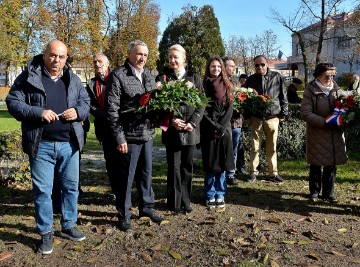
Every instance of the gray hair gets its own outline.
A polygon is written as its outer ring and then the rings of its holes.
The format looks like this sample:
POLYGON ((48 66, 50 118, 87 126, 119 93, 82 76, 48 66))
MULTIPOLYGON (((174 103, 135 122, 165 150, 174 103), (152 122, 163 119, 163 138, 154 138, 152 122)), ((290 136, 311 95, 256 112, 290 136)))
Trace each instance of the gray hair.
POLYGON ((139 45, 142 46, 146 46, 147 48, 147 44, 140 40, 133 40, 135 41, 131 41, 128 45, 128 51, 132 51, 135 47, 135 46, 139 45))
POLYGON ((98 53, 93 55, 93 59, 98 56, 102 56, 106 59, 107 63, 109 63, 109 59, 108 59, 107 55, 106 55, 103 53, 98 53))

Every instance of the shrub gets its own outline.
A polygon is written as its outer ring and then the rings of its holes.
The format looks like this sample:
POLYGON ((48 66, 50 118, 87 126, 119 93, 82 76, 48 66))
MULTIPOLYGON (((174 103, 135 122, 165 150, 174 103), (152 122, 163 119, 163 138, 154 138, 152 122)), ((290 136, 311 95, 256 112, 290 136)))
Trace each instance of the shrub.
POLYGON ((345 89, 348 89, 353 82, 353 73, 345 72, 343 73, 342 73, 340 77, 338 77, 336 81, 339 86, 345 89))
POLYGON ((0 133, 0 185, 5 186, 14 186, 29 187, 31 183, 30 169, 27 156, 22 150, 21 139, 21 135, 20 131, 13 131, 11 132, 0 133))

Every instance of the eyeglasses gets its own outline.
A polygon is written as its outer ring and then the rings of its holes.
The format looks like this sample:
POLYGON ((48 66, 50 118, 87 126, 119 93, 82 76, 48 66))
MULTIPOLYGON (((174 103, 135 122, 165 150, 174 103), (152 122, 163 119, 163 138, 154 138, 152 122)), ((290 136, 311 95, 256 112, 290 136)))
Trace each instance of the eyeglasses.
POLYGON ((324 76, 326 80, 327 79, 328 80, 333 78, 335 76, 333 75, 326 75, 324 76))
POLYGON ((261 67, 265 67, 265 63, 261 63, 259 64, 255 64, 256 69, 257 68, 261 66, 261 67))

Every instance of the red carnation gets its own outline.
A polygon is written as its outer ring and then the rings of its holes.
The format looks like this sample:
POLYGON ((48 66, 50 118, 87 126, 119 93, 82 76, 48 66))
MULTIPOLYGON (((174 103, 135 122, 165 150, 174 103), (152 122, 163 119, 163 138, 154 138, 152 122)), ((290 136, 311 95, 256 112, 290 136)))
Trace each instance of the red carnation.
POLYGON ((247 97, 246 93, 238 93, 238 95, 237 96, 240 101, 244 101, 248 98, 247 97))
POLYGON ((354 96, 349 96, 347 99, 347 106, 350 110, 351 109, 355 108, 356 104, 355 103, 354 96))
POLYGON ((144 94, 144 95, 140 97, 139 104, 142 106, 146 106, 147 102, 148 103, 150 99, 150 95, 151 94, 148 93, 144 94))
POLYGON ((342 107, 342 102, 340 100, 336 100, 335 103, 335 107, 339 109, 342 107))

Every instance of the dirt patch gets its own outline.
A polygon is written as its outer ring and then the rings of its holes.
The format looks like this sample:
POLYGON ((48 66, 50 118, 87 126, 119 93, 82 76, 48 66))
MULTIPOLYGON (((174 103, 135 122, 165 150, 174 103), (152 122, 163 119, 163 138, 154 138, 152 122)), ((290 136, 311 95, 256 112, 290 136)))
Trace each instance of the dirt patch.
MULTIPOLYGON (((202 171, 199 161, 195 165, 192 205, 193 211, 189 214, 175 215, 166 210, 166 161, 164 148, 159 147, 154 150, 154 172, 162 174, 154 177, 154 191, 156 195, 156 212, 167 220, 161 226, 139 217, 137 207, 138 202, 136 190, 133 195, 132 223, 134 231, 129 234, 118 231, 116 213, 113 201, 106 197, 109 190, 102 153, 95 151, 87 151, 82 155, 81 176, 83 192, 79 202, 79 226, 85 233, 87 237, 83 242, 76 243, 56 236, 53 253, 48 256, 36 255, 36 246, 39 239, 35 226, 33 205, 30 191, 16 190, 2 190, 0 216, 0 266, 237 266, 360 266, 360 256, 359 189, 359 185, 337 184, 337 193, 345 191, 347 195, 339 195, 339 204, 332 204, 322 201, 311 203, 305 198, 308 191, 306 176, 283 177, 288 180, 282 184, 275 184, 262 177, 254 184, 240 182, 238 186, 228 188, 225 210, 208 210, 204 204, 202 171), (1 261, 2 255, 10 257, 1 261)), ((55 214, 55 228, 57 234, 60 229, 60 216, 55 214)))

